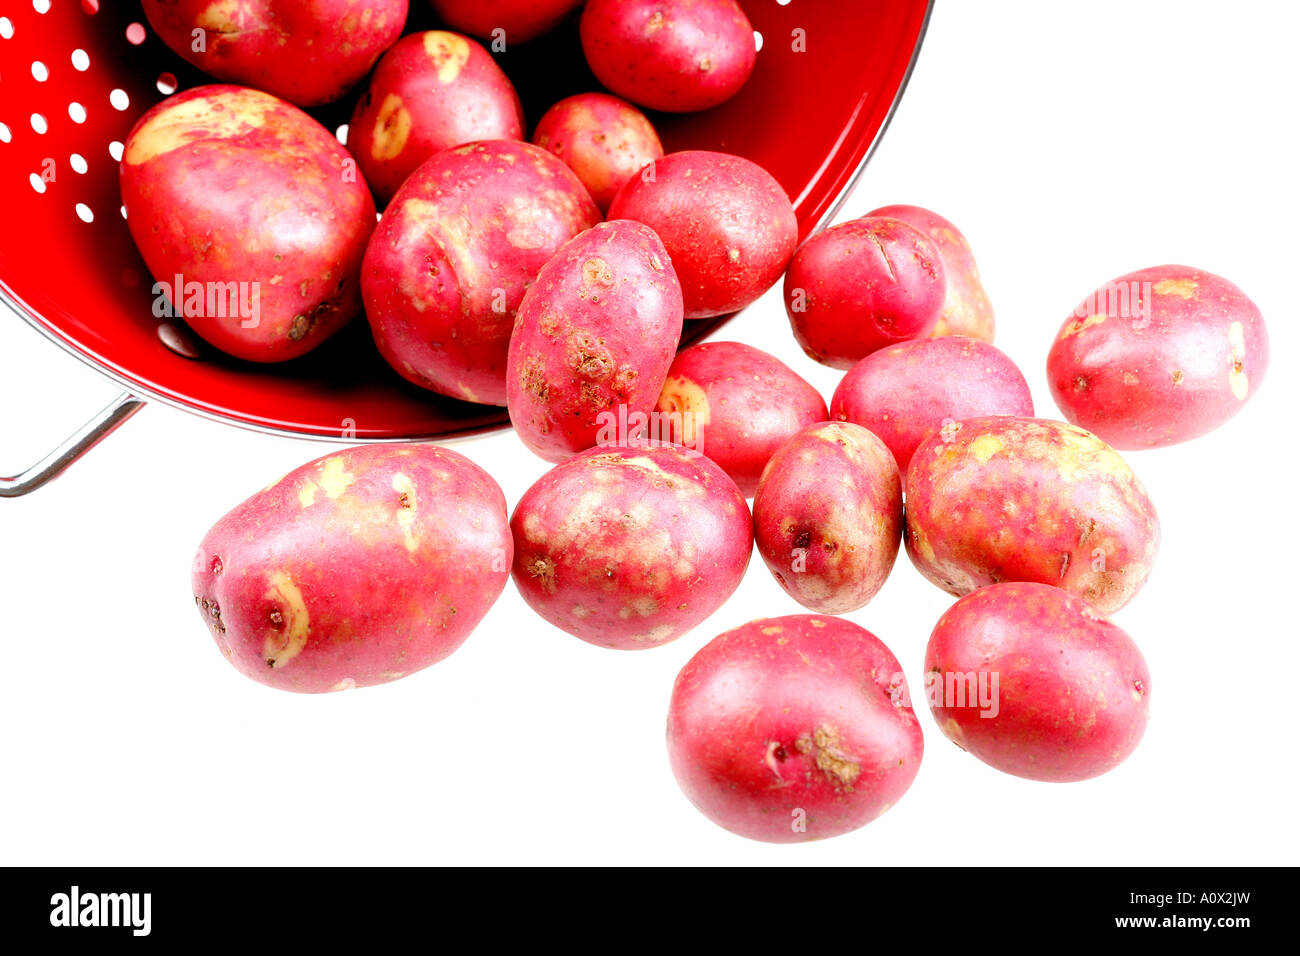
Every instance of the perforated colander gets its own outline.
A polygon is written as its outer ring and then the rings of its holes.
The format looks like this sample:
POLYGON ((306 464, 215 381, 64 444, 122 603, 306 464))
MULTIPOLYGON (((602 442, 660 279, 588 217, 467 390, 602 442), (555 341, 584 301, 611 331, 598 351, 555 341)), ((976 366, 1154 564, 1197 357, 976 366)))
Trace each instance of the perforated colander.
MULTIPOLYGON (((0 244, 0 289, 0 320, 22 319, 123 386, 123 394, 38 464, 14 478, 0 478, 0 497, 21 494, 50 479, 150 399, 242 426, 297 436, 360 441, 437 438, 469 434, 505 424, 504 410, 458 402, 409 386, 381 361, 361 320, 305 358, 273 367, 243 363, 209 349, 176 321, 154 317, 151 278, 130 239, 118 190, 118 164, 127 132, 142 113, 173 91, 212 81, 168 50, 150 31, 138 2, 103 0, 0 0, 0 193, 4 198, 0 244)), ((654 117, 668 151, 689 148, 725 150, 751 158, 772 172, 792 197, 804 237, 842 202, 897 104, 930 15, 930 0, 742 0, 760 46, 754 74, 737 98, 703 114, 654 117)), ((552 101, 598 86, 583 62, 574 21, 547 37, 497 55, 519 90, 531 124, 552 101)), ((344 139, 352 97, 312 113, 344 139)), ((408 30, 437 26, 422 0, 413 0, 408 30)), ((724 320, 689 322, 683 341, 694 341, 724 320)))

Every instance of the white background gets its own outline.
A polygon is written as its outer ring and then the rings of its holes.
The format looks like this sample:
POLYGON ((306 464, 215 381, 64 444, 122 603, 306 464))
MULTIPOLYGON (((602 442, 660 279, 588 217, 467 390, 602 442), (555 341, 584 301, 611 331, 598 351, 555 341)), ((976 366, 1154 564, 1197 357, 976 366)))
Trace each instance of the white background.
MULTIPOLYGON (((276 692, 242 678, 222 660, 195 610, 188 583, 191 556, 205 529, 229 507, 326 447, 246 432, 153 404, 54 484, 25 499, 0 502, 0 855, 7 864, 453 863, 1156 864, 1296 862, 1296 502, 1297 141, 1296 3, 1097 2, 1082 4, 941 0, 905 101, 847 212, 900 201, 930 206, 955 221, 972 242, 998 313, 998 344, 1023 367, 1042 415, 1056 417, 1042 366, 1055 329, 1080 298, 1104 281, 1149 264, 1184 262, 1228 276, 1256 300, 1269 323, 1274 366, 1258 395, 1234 422, 1193 444, 1128 455, 1163 517, 1163 545, 1148 587, 1115 618, 1143 648, 1153 676, 1152 722, 1140 750, 1115 772, 1084 784, 1039 784, 999 774, 947 743, 921 705, 927 750, 918 778, 899 805, 861 831, 814 845, 775 847, 736 838, 701 817, 678 792, 664 756, 664 714, 674 673, 711 636, 754 617, 798 612, 756 557, 738 594, 703 626, 670 646, 634 654, 597 649, 554 629, 528 611, 511 587, 460 652, 431 669, 385 687, 314 697, 276 692)), ((0 471, 18 471, 115 393, 116 388, 21 325, 0 326, 0 471)), ((850 617, 879 635, 902 661, 917 699, 927 633, 949 602, 902 558, 875 601, 850 617)), ((792 341, 778 296, 770 294, 723 333, 776 353, 830 395, 839 375, 804 358, 792 341)), ((499 478, 511 506, 544 469, 508 432, 456 446, 499 478)))

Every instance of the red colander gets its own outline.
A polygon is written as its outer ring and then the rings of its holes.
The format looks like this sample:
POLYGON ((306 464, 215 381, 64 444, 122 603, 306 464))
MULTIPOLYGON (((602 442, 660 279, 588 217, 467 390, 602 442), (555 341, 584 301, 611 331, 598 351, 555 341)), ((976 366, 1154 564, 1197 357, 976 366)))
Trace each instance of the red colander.
MULTIPOLYGON (((135 0, 0 0, 0 195, 4 196, 0 259, 0 321, 20 317, 59 345, 122 385, 125 392, 43 460, 15 477, 0 477, 0 497, 23 494, 53 477, 151 399, 222 421, 274 433, 346 441, 412 440, 463 436, 506 424, 504 409, 458 402, 410 386, 382 362, 360 320, 303 359, 272 366, 245 363, 215 352, 173 323, 153 316, 152 281, 128 234, 118 189, 118 162, 125 136, 138 117, 166 95, 210 80, 167 49, 151 31, 135 0)), ((773 173, 794 200, 802 238, 827 221, 844 201, 898 103, 924 33, 932 0, 741 0, 761 44, 753 76, 738 96, 714 110, 690 115, 652 115, 667 150, 716 149, 749 157, 773 173)), ((575 18, 545 38, 495 54, 520 91, 531 124, 552 101, 598 87, 582 59, 575 18)), ((310 112, 342 137, 353 97, 310 112)), ((408 30, 438 26, 422 0, 413 0, 408 30)), ((694 341, 717 327, 724 319, 689 322, 682 342, 694 341)))

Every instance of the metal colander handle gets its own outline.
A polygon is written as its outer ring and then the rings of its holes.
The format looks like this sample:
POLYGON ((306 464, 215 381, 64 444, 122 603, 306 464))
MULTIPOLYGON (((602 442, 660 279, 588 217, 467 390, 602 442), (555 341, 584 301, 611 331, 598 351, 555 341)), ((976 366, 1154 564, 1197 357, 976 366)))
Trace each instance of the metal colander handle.
POLYGON ((145 403, 127 392, 123 392, 36 464, 11 477, 0 476, 0 497, 18 497, 33 491, 56 477, 141 408, 145 403))

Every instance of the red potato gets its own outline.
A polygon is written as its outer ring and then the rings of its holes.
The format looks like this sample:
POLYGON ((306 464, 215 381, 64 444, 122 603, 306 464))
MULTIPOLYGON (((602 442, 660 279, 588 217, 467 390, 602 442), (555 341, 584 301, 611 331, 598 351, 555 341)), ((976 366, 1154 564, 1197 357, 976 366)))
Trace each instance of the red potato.
POLYGON ((737 588, 752 553, 752 526, 745 500, 724 472, 707 459, 670 445, 648 444, 641 447, 591 449, 552 469, 524 494, 510 519, 515 541, 514 580, 525 601, 548 622, 592 644, 626 650, 656 647, 680 636, 716 611, 737 588))
POLYGON ((776 451, 764 470, 755 498, 753 513, 755 539, 761 556, 782 588, 804 607, 825 614, 847 613, 866 605, 883 585, 893 566, 898 552, 903 521, 903 502, 899 473, 891 452, 877 436, 857 425, 841 422, 825 422, 805 427, 776 451))
POLYGON ((429 443, 356 446, 305 464, 241 504, 217 522, 200 544, 193 571, 194 598, 220 650, 241 673, 268 686, 299 692, 323 692, 388 682, 442 660, 460 646, 504 589, 513 553, 502 491, 487 473, 458 453, 429 443))
POLYGON ((1094 435, 1066 423, 1019 417, 983 417, 960 422, 925 441, 914 453, 907 476, 906 545, 910 558, 927 579, 957 597, 984 586, 1005 581, 1027 581, 1054 585, 1082 597, 1102 614, 1111 614, 1130 601, 1148 578, 1159 543, 1159 518, 1141 483, 1120 455, 1094 435))
POLYGON ((644 114, 625 101, 604 93, 583 93, 561 100, 543 115, 534 132, 532 142, 561 158, 577 175, 602 211, 607 211, 618 189, 648 164, 664 155, 662 145, 654 128, 644 114))
POLYGON ((756 60, 756 43, 752 26, 736 0, 587 0, 580 25, 581 39, 586 60, 599 81, 613 92, 643 106, 667 112, 692 112, 714 107, 734 96, 749 78, 756 60))
POLYGON ((1036 780, 1062 782, 1089 779, 1113 769, 1136 749, 1146 728, 1151 684, 1147 666, 1137 646, 1122 629, 1098 616, 1086 603, 1061 589, 1035 583, 1003 583, 982 588, 957 601, 941 618, 930 637, 925 660, 927 698, 936 721, 949 739, 982 761, 1004 772, 1036 780))
POLYGON ((664 247, 652 230, 638 222, 604 222, 568 241, 542 269, 522 301, 510 341, 507 369, 508 411, 517 434, 532 451, 554 463, 597 444, 599 437, 621 419, 635 423, 641 415, 647 423, 675 354, 683 324, 682 292, 664 247))
POLYGON ((994 346, 966 337, 953 337, 908 342, 878 350, 860 361, 844 376, 832 397, 830 415, 833 420, 854 422, 873 431, 889 448, 904 473, 917 446, 947 424, 970 418, 995 415, 1034 416, 1034 410, 1029 388, 1021 372, 1009 358, 994 346))
POLYGON ((443 151, 425 162, 406 181, 387 208, 366 251, 362 272, 362 293, 374 338, 385 359, 404 377, 422 387, 471 402, 507 405, 506 372, 508 345, 516 313, 525 292, 543 266, 567 240, 600 221, 599 211, 572 172, 550 153, 521 142, 489 141, 443 151))
POLYGON ((939 253, 947 283, 945 301, 930 337, 965 336, 989 343, 994 341, 995 321, 993 308, 981 282, 978 268, 966 237, 948 220, 929 210, 912 205, 891 205, 869 212, 869 217, 889 217, 905 222, 929 236, 939 253))
POLYGON ((144 114, 128 134, 120 168, 120 186, 131 235, 155 279, 155 294, 170 298, 169 314, 180 314, 202 338, 228 354, 254 362, 279 362, 297 357, 316 347, 361 311, 360 277, 362 256, 376 222, 373 202, 351 159, 332 134, 296 107, 265 93, 237 86, 202 86, 173 95, 144 114))
POLYGON ((779 279, 794 250, 797 239, 797 222, 791 203, 779 183, 757 164, 740 157, 716 152, 692 150, 668 154, 626 182, 610 205, 609 218, 640 220, 658 233, 669 253, 683 289, 687 318, 704 318, 734 312, 751 303, 779 279))
POLYGON ((1196 438, 1222 425, 1239 411, 1259 387, 1269 364, 1269 340, 1260 309, 1235 285, 1219 276, 1186 266, 1166 265, 1133 272, 1104 285, 1081 303, 1063 325, 1048 355, 1048 377, 1055 401, 1067 419, 1094 432, 1119 449, 1141 449, 1167 446, 1196 438))
POLYGON ((399 39, 408 13, 408 0, 310 0, 143 0, 146 18, 165 44, 184 59, 218 79, 257 88, 304 107, 332 102, 363 80, 379 56, 399 39))
POLYGON ((581 5, 582 0, 430 0, 430 4, 440 18, 453 28, 484 39, 501 40, 508 44, 525 43, 547 32, 557 25, 570 13, 581 5))
POLYGON ((794 256, 784 279, 785 306, 797 341, 808 356, 825 365, 846 370, 876 350, 906 340, 928 337, 938 320, 946 294, 946 281, 942 263, 934 243, 920 231, 896 218, 868 217, 833 226, 805 241, 794 256))
POLYGON ((913 782, 923 755, 923 735, 908 698, 906 681, 895 657, 877 637, 855 624, 839 618, 795 615, 757 620, 720 635, 698 652, 679 673, 672 692, 667 733, 670 762, 679 785, 692 803, 714 823, 747 838, 777 843, 802 842, 836 836, 866 825, 899 801, 913 782))
POLYGON ((509 79, 481 45, 458 34, 441 31, 427 31, 405 36, 382 57, 352 114, 347 142, 378 202, 387 203, 405 180, 422 162, 443 149, 481 140, 522 140, 525 122, 520 101, 509 79))
POLYGON ((657 411, 666 416, 681 416, 684 443, 708 456, 732 478, 746 497, 754 497, 764 467, 778 448, 804 426, 827 420, 827 406, 818 391, 776 358, 756 348, 736 342, 706 342, 681 351, 673 362, 657 404, 657 411))

